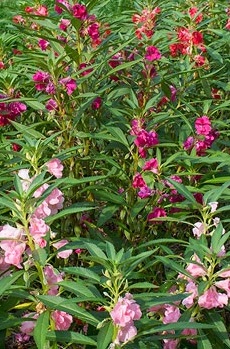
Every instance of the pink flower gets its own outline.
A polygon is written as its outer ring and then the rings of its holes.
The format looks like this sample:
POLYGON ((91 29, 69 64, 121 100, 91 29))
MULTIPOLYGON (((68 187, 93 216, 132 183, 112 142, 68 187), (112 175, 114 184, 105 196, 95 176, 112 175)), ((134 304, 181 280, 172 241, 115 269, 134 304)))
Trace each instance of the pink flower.
POLYGON ((54 321, 55 325, 55 329, 57 330, 61 330, 65 331, 68 330, 71 325, 73 321, 73 319, 71 315, 63 311, 56 310, 52 312, 51 316, 54 321))
POLYGON ((166 309, 164 314, 163 323, 165 324, 177 322, 181 315, 179 308, 173 305, 166 305, 165 309, 166 309))
POLYGON ((18 171, 18 176, 20 177, 23 190, 23 191, 27 191, 32 181, 32 178, 29 177, 29 169, 22 169, 18 171))
POLYGON ((101 107, 102 103, 102 99, 100 97, 96 97, 92 103, 92 109, 95 110, 99 109, 101 107))
POLYGON ((76 90, 77 86, 76 81, 73 79, 69 77, 65 77, 67 78, 63 78, 59 80, 59 83, 63 85, 66 89, 68 95, 70 95, 76 90))
POLYGON ((148 61, 152 61, 159 60, 161 58, 161 54, 159 50, 154 46, 149 46, 149 48, 148 46, 146 50, 145 59, 147 59, 148 61))
POLYGON ((42 51, 45 51, 49 45, 49 42, 43 39, 40 39, 38 43, 42 51))
POLYGON ((195 141, 193 137, 191 136, 190 136, 184 141, 183 146, 183 148, 186 150, 191 150, 193 148, 195 141))
POLYGON ((61 178, 62 176, 62 172, 64 167, 63 166, 61 162, 58 158, 54 158, 50 160, 49 160, 46 164, 48 171, 51 175, 53 175, 57 178, 61 178))
POLYGON ((178 348, 178 344, 180 342, 176 339, 177 340, 173 339, 164 339, 163 342, 164 342, 163 349, 176 349, 178 348))
POLYGON ((198 295, 198 290, 197 286, 194 282, 190 281, 186 286, 186 292, 192 293, 182 301, 182 304, 189 308, 194 305, 194 297, 195 299, 198 295))
POLYGON ((225 278, 225 277, 228 278, 230 277, 230 269, 225 269, 227 270, 220 271, 218 274, 218 276, 225 278))
MULTIPOLYGON (((59 189, 55 188, 46 198, 35 210, 33 215, 34 217, 42 219, 51 215, 52 215, 56 214, 59 210, 63 208, 63 204, 64 200, 63 194, 59 189)), ((40 188, 35 191, 33 195, 36 198, 40 197, 43 193, 49 186, 48 184, 43 184, 40 188)))
POLYGON ((45 90, 47 85, 49 82, 50 77, 49 73, 42 71, 38 71, 32 76, 33 80, 35 83, 35 88, 39 91, 43 91, 45 90))
POLYGON ((46 266, 44 269, 44 274, 47 281, 47 283, 49 287, 48 294, 51 295, 57 295, 58 293, 59 286, 57 284, 58 282, 63 281, 63 275, 62 273, 58 273, 52 266, 46 266))
POLYGON ((30 224, 29 229, 30 233, 33 237, 36 244, 37 244, 41 247, 45 247, 46 245, 46 240, 42 239, 47 233, 50 229, 51 228, 47 225, 46 225, 44 220, 34 217, 32 217, 30 221, 30 224))
POLYGON ((200 222, 196 222, 194 225, 194 228, 192 229, 194 236, 196 236, 198 238, 207 231, 206 230, 204 223, 200 222))
POLYGON ((60 29, 64 31, 66 31, 69 26, 71 23, 71 21, 67 19, 61 19, 59 26, 60 29))
POLYGON ((126 326, 120 328, 118 332, 117 337, 115 341, 115 343, 119 344, 121 342, 125 343, 131 340, 136 336, 137 332, 137 330, 135 326, 134 326, 132 322, 131 324, 127 324, 126 326))
POLYGON ((56 0, 56 3, 54 9, 58 14, 61 14, 63 11, 63 7, 62 9, 59 5, 58 7, 58 4, 62 4, 63 5, 69 10, 71 9, 71 6, 67 0, 56 0))
POLYGON ((212 202, 208 203, 208 207, 209 205, 211 208, 210 214, 211 213, 212 213, 216 211, 218 206, 218 202, 212 202))
POLYGON ((72 9, 73 13, 73 16, 78 19, 82 20, 82 21, 86 19, 88 14, 87 15, 87 11, 86 6, 78 3, 74 5, 73 5, 72 9))
MULTIPOLYGON (((20 327, 20 331, 25 334, 30 335, 33 331, 36 324, 36 321, 34 321, 28 320, 30 321, 26 321, 22 322, 22 323, 20 327)), ((39 315, 36 313, 31 313, 24 315, 23 318, 29 317, 35 319, 37 319, 39 315)))
MULTIPOLYGON (((152 220, 159 217, 165 217, 167 216, 166 212, 163 208, 157 207, 156 206, 150 214, 149 213, 147 218, 151 223, 151 220, 152 220)), ((154 223, 160 223, 160 221, 152 221, 154 223)))
POLYGON ((1 226, 0 237, 0 246, 5 253, 4 254, 4 262, 9 264, 14 265, 18 268, 22 268, 21 264, 22 260, 22 255, 25 251, 26 245, 24 241, 24 232, 20 229, 15 228, 7 224, 2 227, 1 226))
POLYGON ((195 263, 189 263, 186 269, 193 277, 205 276, 207 273, 204 266, 202 265, 200 260, 198 256, 195 253, 192 258, 193 261, 195 261, 195 263))
POLYGON ((133 179, 133 183, 132 184, 133 188, 139 188, 146 187, 146 184, 141 174, 140 173, 136 173, 133 179))
POLYGON ((217 292, 215 286, 213 286, 206 290, 203 295, 199 297, 198 303, 201 308, 210 309, 218 307, 223 308, 225 304, 226 306, 228 303, 228 297, 226 294, 220 293, 217 292))
POLYGON ((57 109, 58 107, 58 106, 57 102, 53 99, 49 99, 46 104, 45 106, 47 110, 51 111, 57 109))
POLYGON ((196 131, 198 135, 208 135, 210 133, 211 129, 211 123, 208 117, 207 116, 203 116, 201 117, 196 119, 195 124, 196 131))
POLYGON ((228 297, 230 298, 230 279, 228 278, 220 281, 215 282, 215 286, 225 291, 226 291, 228 297))
POLYGON ((111 312, 110 311, 110 315, 116 325, 119 325, 120 327, 124 327, 129 324, 133 322, 133 320, 138 320, 141 318, 142 314, 140 307, 133 298, 131 294, 127 293, 126 293, 124 298, 120 297, 118 301, 111 312))
POLYGON ((158 168, 159 166, 157 158, 153 158, 145 162, 144 167, 143 165, 143 170, 148 170, 154 173, 154 174, 158 174, 158 168))
POLYGON ((100 36, 99 31, 99 25, 98 23, 94 23, 90 25, 87 29, 88 33, 92 40, 97 40, 99 37, 100 36))
POLYGON ((138 197, 140 197, 142 199, 146 198, 152 195, 153 191, 154 190, 150 189, 147 185, 142 187, 141 187, 139 191, 138 192, 138 197))
MULTIPOLYGON (((62 258, 65 259, 67 258, 72 254, 73 250, 69 249, 70 250, 65 250, 57 253, 58 258, 62 258)), ((69 241, 67 240, 60 240, 59 242, 53 243, 53 245, 57 250, 66 245, 69 241)))

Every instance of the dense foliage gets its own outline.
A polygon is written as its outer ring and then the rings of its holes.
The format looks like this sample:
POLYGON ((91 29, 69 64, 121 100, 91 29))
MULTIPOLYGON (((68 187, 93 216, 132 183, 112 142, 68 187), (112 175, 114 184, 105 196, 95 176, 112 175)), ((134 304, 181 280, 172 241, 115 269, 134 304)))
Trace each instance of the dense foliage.
POLYGON ((91 0, 79 2, 64 0, 20 2, 8 12, 7 2, 1 5, 7 15, 0 23, 2 31, 0 42, 0 166, 0 296, 0 333, 5 348, 35 348, 42 349, 71 348, 126 349, 230 348, 229 331, 229 306, 230 288, 229 245, 230 175, 229 134, 230 10, 225 1, 108 1, 91 0))

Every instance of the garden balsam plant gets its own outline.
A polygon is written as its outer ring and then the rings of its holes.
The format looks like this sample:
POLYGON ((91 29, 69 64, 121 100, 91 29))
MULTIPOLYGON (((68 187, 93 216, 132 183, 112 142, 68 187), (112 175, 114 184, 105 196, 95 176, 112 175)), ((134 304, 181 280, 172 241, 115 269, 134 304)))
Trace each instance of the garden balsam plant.
POLYGON ((0 154, 1 216, 1 290, 2 294, 1 313, 3 334, 9 346, 21 344, 42 348, 56 348, 60 345, 73 347, 126 348, 228 348, 229 248, 229 125, 229 9, 224 1, 184 2, 138 1, 128 2, 126 10, 120 2, 117 7, 109 0, 102 3, 98 0, 79 1, 58 0, 46 2, 42 1, 22 4, 20 13, 16 12, 0 44, 0 122, 1 150, 0 154), (16 35, 11 38, 14 25, 16 35))

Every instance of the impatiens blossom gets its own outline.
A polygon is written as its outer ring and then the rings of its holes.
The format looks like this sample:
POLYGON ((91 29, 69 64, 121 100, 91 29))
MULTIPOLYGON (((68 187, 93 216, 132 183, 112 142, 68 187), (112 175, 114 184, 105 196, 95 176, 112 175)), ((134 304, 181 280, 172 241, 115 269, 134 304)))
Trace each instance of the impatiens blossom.
MULTIPOLYGON (((60 258, 66 259, 67 258, 71 255, 73 251, 72 249, 67 249, 69 250, 64 250, 57 253, 57 257, 60 258)), ((67 240, 61 240, 61 241, 54 243, 53 244, 53 245, 57 250, 66 245, 69 241, 67 240)))
POLYGON ((133 298, 131 294, 126 292, 125 297, 120 297, 118 301, 110 313, 110 315, 113 320, 114 324, 119 326, 119 329, 117 337, 115 341, 115 343, 125 342, 130 340, 136 335, 137 331, 135 326, 134 325, 134 320, 138 320, 141 318, 142 314, 140 307, 133 298))
POLYGON ((65 77, 67 78, 63 78, 59 80, 59 83, 65 88, 68 95, 70 95, 76 90, 77 86, 76 81, 70 77, 65 77))
POLYGON ((163 319, 163 323, 166 324, 170 323, 177 322, 181 315, 179 308, 173 305, 166 305, 165 307, 165 311, 163 319))
POLYGON ((185 292, 192 293, 182 301, 182 304, 186 306, 186 308, 191 308, 189 307, 193 306, 195 299, 198 295, 198 288, 196 284, 194 282, 190 281, 186 286, 185 292))
MULTIPOLYGON (((29 320, 27 321, 22 322, 21 326, 20 327, 20 331, 25 334, 30 335, 33 331, 36 324, 36 321, 29 320)), ((29 313, 27 314, 26 314, 22 317, 24 318, 31 317, 29 318, 37 319, 39 315, 36 313, 29 313)))
POLYGON ((57 284, 58 282, 63 281, 63 275, 62 273, 58 273, 52 266, 46 266, 44 269, 44 274, 47 281, 48 287, 48 294, 51 295, 57 295, 58 293, 59 286, 57 284))
POLYGON ((198 118, 197 118, 195 122, 195 127, 197 134, 202 135, 208 135, 211 130, 211 123, 208 117, 207 116, 203 116, 198 118))
POLYGON ((145 162, 144 167, 143 165, 143 170, 147 170, 153 172, 154 174, 158 174, 158 170, 159 172, 158 167, 159 167, 158 160, 155 158, 153 158, 145 162))
POLYGON ((57 109, 58 105, 56 101, 53 99, 49 99, 46 104, 45 106, 47 110, 51 111, 57 109))
POLYGON ((140 173, 136 173, 133 179, 133 183, 132 184, 133 188, 139 188, 146 187, 146 183, 141 174, 140 173))
POLYGON ((207 272, 205 268, 202 264, 200 259, 199 258, 195 253, 192 258, 192 260, 196 263, 189 263, 186 269, 186 271, 190 273, 191 275, 192 276, 196 278, 200 276, 204 276, 208 273, 207 272))
POLYGON ((228 297, 226 294, 222 293, 218 293, 215 286, 213 286, 206 290, 203 295, 200 296, 198 300, 198 304, 201 308, 210 309, 218 307, 221 308, 228 304, 228 297))
POLYGON ((226 279, 215 282, 215 286, 225 291, 226 292, 228 297, 230 298, 230 279, 228 278, 226 278, 226 279))
POLYGON ((147 46, 145 57, 146 60, 151 61, 159 60, 161 58, 161 54, 159 50, 154 46, 149 46, 148 48, 147 46))
POLYGON ((200 236, 206 232, 206 230, 205 226, 203 222, 197 222, 194 224, 194 228, 192 229, 194 236, 197 236, 195 237, 200 238, 200 236))
POLYGON ((24 241, 24 234, 23 230, 19 229, 13 227, 8 224, 7 224, 2 227, 1 226, 0 235, 0 246, 1 248, 4 252, 4 262, 15 266, 18 268, 22 268, 21 264, 23 260, 22 261, 22 256, 24 252, 26 247, 26 243, 24 241))
MULTIPOLYGON (((165 209, 159 207, 155 207, 152 211, 153 212, 149 213, 147 219, 151 222, 151 220, 155 219, 156 218, 162 217, 166 217, 167 214, 166 213, 165 209)), ((155 220, 153 221, 152 222, 155 223, 159 223, 160 221, 155 220)))
POLYGON ((73 5, 72 10, 73 16, 78 19, 82 21, 86 19, 87 17, 87 10, 85 5, 77 3, 78 4, 73 5))
POLYGON ((59 158, 54 158, 50 160, 46 163, 47 168, 49 173, 53 175, 57 178, 61 178, 62 176, 62 172, 64 167, 63 166, 59 158))
POLYGON ((52 312, 51 316, 54 321, 55 327, 56 330, 60 330, 64 331, 68 330, 71 325, 73 321, 73 317, 69 314, 63 311, 56 310, 52 312))
POLYGON ((38 42, 39 46, 43 52, 44 51, 45 51, 49 45, 49 42, 43 39, 40 39, 38 42))

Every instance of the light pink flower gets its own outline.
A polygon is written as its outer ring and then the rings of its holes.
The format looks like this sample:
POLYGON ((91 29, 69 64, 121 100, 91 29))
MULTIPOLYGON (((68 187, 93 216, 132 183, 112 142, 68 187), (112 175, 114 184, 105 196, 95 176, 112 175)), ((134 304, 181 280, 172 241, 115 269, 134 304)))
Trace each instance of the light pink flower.
POLYGON ((68 330, 71 325, 73 321, 73 317, 69 314, 63 311, 56 310, 52 312, 51 316, 54 321, 56 330, 60 330, 64 331, 68 330))
POLYGON ((211 203, 207 203, 209 204, 207 205, 211 207, 211 211, 210 212, 212 213, 216 211, 218 206, 218 202, 209 202, 211 203))
POLYGON ((194 282, 190 281, 186 286, 186 290, 184 291, 191 293, 191 294, 182 301, 182 304, 189 308, 194 305, 194 298, 198 297, 198 290, 197 286, 194 282))
POLYGON ((20 177, 23 190, 23 191, 27 191, 32 181, 32 178, 29 177, 29 169, 22 169, 18 171, 18 176, 20 177))
MULTIPOLYGON (((70 250, 65 250, 57 253, 57 257, 60 258, 66 259, 67 258, 72 254, 73 250, 69 249, 70 250)), ((69 241, 67 240, 61 240, 61 241, 54 243, 53 244, 53 245, 57 250, 66 245, 69 241)))
POLYGON ((52 266, 46 266, 44 269, 44 274, 47 281, 47 283, 49 287, 48 294, 51 295, 57 295, 58 293, 59 286, 57 284, 58 282, 63 281, 63 275, 62 273, 58 273, 52 266))
POLYGON ((218 307, 221 308, 228 304, 228 297, 227 295, 222 293, 218 293, 214 285, 207 290, 205 291, 203 295, 199 297, 198 302, 198 303, 201 308, 210 309, 218 307))
POLYGON ((195 261, 195 263, 189 263, 186 269, 193 277, 205 276, 207 273, 207 272, 201 262, 199 258, 195 253, 192 258, 193 261, 195 261))
POLYGON ((61 162, 58 158, 54 158, 50 160, 46 163, 47 168, 49 173, 53 175, 57 178, 61 178, 62 176, 63 168, 64 168, 61 162))
POLYGON ((164 314, 163 321, 164 324, 172 323, 177 322, 181 315, 179 308, 173 305, 166 305, 165 309, 166 309, 164 314))
POLYGON ((142 315, 142 313, 140 309, 140 307, 133 298, 131 294, 127 293, 126 293, 125 297, 121 297, 116 304, 110 314, 115 324, 121 326, 119 327, 124 327, 128 324, 134 320, 139 320, 142 315))
POLYGON ((220 281, 215 282, 215 286, 225 291, 226 291, 227 294, 230 299, 230 279, 228 278, 220 281))
POLYGON ((136 328, 133 324, 133 322, 130 323, 132 324, 128 324, 125 326, 120 328, 118 332, 117 337, 115 341, 115 343, 119 344, 121 342, 125 343, 131 340, 135 337, 137 333, 137 329, 136 328))
MULTIPOLYGON (((25 321, 21 324, 20 329, 21 332, 28 335, 32 335, 31 334, 33 331, 36 324, 36 321, 34 321, 28 320, 30 321, 25 321)), ((35 319, 37 319, 39 315, 36 313, 31 313, 24 315, 23 318, 25 317, 25 318, 29 317, 35 319)))
POLYGON ((178 348, 179 340, 175 339, 177 340, 173 339, 164 339, 163 342, 164 342, 163 347, 163 349, 176 349, 178 348))
POLYGON ((204 223, 202 222, 197 222, 194 224, 194 228, 192 229, 194 236, 196 236, 198 238, 203 234, 204 234, 206 230, 205 227, 204 223))
POLYGON ((224 270, 219 272, 218 275, 219 276, 225 278, 229 278, 230 276, 230 269, 226 269, 224 270))

